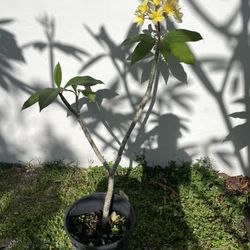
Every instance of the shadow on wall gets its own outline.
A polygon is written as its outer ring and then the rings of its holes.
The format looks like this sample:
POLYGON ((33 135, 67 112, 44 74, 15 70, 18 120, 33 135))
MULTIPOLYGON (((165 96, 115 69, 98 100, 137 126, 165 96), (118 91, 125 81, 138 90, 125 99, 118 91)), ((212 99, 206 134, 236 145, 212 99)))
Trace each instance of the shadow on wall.
POLYGON ((48 14, 45 14, 45 15, 37 18, 37 20, 42 27, 44 34, 46 38, 46 41, 40 40, 30 42, 22 46, 22 49, 26 49, 31 48, 38 50, 39 52, 43 52, 47 49, 48 53, 49 69, 50 79, 52 87, 54 86, 53 74, 55 63, 55 50, 59 51, 64 54, 70 56, 74 57, 78 61, 82 62, 82 56, 87 56, 89 55, 86 51, 81 49, 81 48, 74 46, 70 44, 63 43, 60 41, 56 40, 55 36, 56 32, 56 27, 55 20, 53 16, 51 17, 50 18, 48 14))
POLYGON ((49 162, 57 160, 61 160, 67 162, 76 163, 77 159, 77 157, 75 153, 71 148, 67 142, 67 138, 56 136, 53 130, 51 125, 48 123, 43 131, 43 138, 39 140, 38 141, 41 152, 41 155, 44 155, 44 161, 49 162))
MULTIPOLYGON (((85 26, 91 36, 95 39, 97 43, 103 47, 106 52, 91 58, 86 62, 80 70, 81 73, 105 59, 109 59, 113 65, 115 74, 112 81, 109 89, 104 89, 97 92, 97 100, 94 104, 87 101, 81 102, 87 109, 82 111, 82 116, 87 119, 93 117, 92 122, 88 124, 91 132, 103 142, 104 149, 109 148, 116 150, 119 144, 121 135, 124 135, 138 103, 143 95, 143 91, 134 91, 134 85, 141 89, 144 88, 143 84, 148 80, 149 76, 151 61, 150 59, 141 62, 134 66, 130 65, 127 59, 131 48, 125 48, 114 42, 104 27, 101 27, 98 33, 94 33, 89 27, 85 26), (110 138, 98 132, 98 127, 101 122, 107 128, 111 136, 110 138), (124 114, 113 107, 130 107, 132 111, 124 114), (123 92, 119 96, 117 92, 123 92)), ((159 114, 166 110, 171 111, 174 106, 178 106, 188 113, 192 113, 191 102, 196 97, 188 92, 184 83, 187 82, 187 76, 182 65, 172 58, 167 66, 163 61, 159 61, 159 70, 151 101, 148 111, 144 115, 143 121, 135 133, 139 135, 129 139, 125 154, 130 160, 130 167, 136 155, 139 154, 146 144, 148 149, 146 153, 149 162, 160 162, 165 165, 170 161, 172 156, 180 160, 191 160, 190 156, 186 153, 184 149, 179 149, 177 144, 178 136, 176 130, 181 129, 182 123, 178 117, 172 114, 167 114, 160 116, 159 114), (150 114, 153 118, 153 122, 157 120, 159 124, 151 131, 147 133, 145 125, 149 119, 150 114), (160 86, 162 90, 157 93, 160 84, 167 84, 170 74, 174 76, 174 79, 169 86, 160 86), (159 113, 154 110, 155 104, 159 109, 159 113), (159 140, 152 140, 156 135, 159 140), (167 130, 162 127, 168 125, 167 130), (166 152, 171 154, 166 157, 166 152), (160 140, 165 137, 166 141, 160 140), (180 128, 176 127, 179 123, 180 128), (153 149, 155 144, 157 148, 153 149)), ((138 34, 138 29, 133 24, 125 37, 138 34)))
MULTIPOLYGON (((29 91, 29 87, 16 78, 15 73, 15 69, 13 65, 14 62, 24 63, 25 61, 23 56, 22 51, 18 46, 14 35, 2 26, 9 25, 15 21, 12 19, 0 19, 0 91, 4 91, 9 92, 13 85, 14 87, 25 91, 29 91)), ((0 160, 9 160, 15 163, 18 159, 18 149, 14 146, 9 144, 7 139, 8 135, 3 133, 2 129, 0 128, 1 133, 0 138, 0 160)), ((7 104, 5 107, 5 103, 2 103, 3 106, 0 109, 0 125, 4 124, 5 117, 4 110, 8 110, 7 104)))
MULTIPOLYGON (((249 141, 250 143, 249 128, 249 92, 250 74, 247 68, 250 62, 250 58, 246 53, 249 49, 249 35, 248 28, 250 12, 249 1, 241 0, 239 7, 223 25, 217 25, 213 20, 194 0, 190 0, 190 4, 200 17, 217 32, 225 37, 226 45, 230 47, 232 54, 230 59, 221 58, 220 56, 201 58, 193 69, 206 90, 214 99, 218 106, 225 124, 228 130, 228 134, 224 139, 232 141, 235 151, 231 152, 224 149, 218 150, 210 149, 215 145, 221 144, 221 138, 208 138, 207 144, 203 151, 208 155, 215 154, 230 168, 232 158, 237 158, 239 165, 244 173, 248 174, 248 168, 250 156, 249 141), (240 102, 243 106, 242 112, 229 112, 227 107, 228 101, 225 97, 226 91, 231 91, 231 102, 240 102), (217 71, 224 75, 219 91, 216 83, 208 75, 217 71), (231 28, 237 15, 241 17, 242 29, 239 33, 234 33, 231 28), (241 100, 235 100, 234 96, 242 88, 239 73, 243 74, 244 78, 243 85, 244 92, 241 100), (229 113, 232 117, 244 119, 242 124, 234 127, 229 113), (241 151, 247 147, 248 158, 245 163, 241 151), (203 66, 209 66, 210 71, 206 72, 203 66)), ((126 59, 131 48, 123 48, 113 40, 104 27, 100 28, 99 32, 95 33, 89 27, 85 26, 89 33, 96 42, 103 47, 104 52, 94 56, 88 54, 85 50, 56 40, 55 35, 55 20, 47 15, 38 19, 45 33, 46 41, 34 41, 22 46, 22 49, 34 48, 42 52, 48 47, 49 65, 49 73, 51 78, 55 59, 54 54, 55 49, 72 56, 81 63, 79 72, 81 74, 103 60, 110 59, 115 72, 109 89, 99 90, 96 104, 91 104, 82 99, 83 108, 82 113, 85 118, 93 118, 88 124, 93 134, 103 142, 103 149, 110 148, 117 149, 120 143, 120 135, 125 133, 129 120, 132 116, 132 112, 122 113, 112 109, 118 105, 130 107, 134 111, 140 99, 142 94, 132 90, 130 80, 140 88, 148 78, 150 59, 144 61, 133 67, 130 66, 126 59), (99 129, 100 123, 108 129, 110 137, 102 135, 99 129), (86 56, 87 60, 82 66, 82 56, 86 56), (117 92, 123 89, 122 94, 118 96, 117 92)), ((148 112, 144 116, 141 126, 138 130, 139 136, 129 140, 125 154, 130 160, 130 166, 135 154, 140 152, 144 145, 148 145, 147 153, 152 157, 164 159, 166 151, 180 155, 189 160, 196 152, 195 146, 190 145, 192 155, 188 156, 185 149, 179 149, 177 142, 177 128, 171 129, 171 116, 167 117, 166 113, 172 112, 173 106, 178 106, 190 116, 192 112, 191 103, 195 96, 187 92, 186 86, 182 83, 187 81, 187 76, 181 64, 172 59, 167 66, 160 62, 159 71, 148 112), (159 122, 152 131, 147 132, 145 126, 150 114, 153 120, 159 122), (167 132, 160 127, 165 117, 170 119, 167 132), (154 133, 156 138, 166 138, 165 142, 155 139, 156 147, 152 146, 151 138, 154 133), (156 94, 160 84, 165 84, 171 79, 171 84, 156 94), (171 135, 172 147, 167 141, 166 135, 171 135), (159 112, 155 112, 154 108, 156 104, 159 112), (165 114, 160 119, 159 114, 165 114)), ((0 30, 7 40, 11 41, 8 46, 5 41, 0 50, 5 52, 5 56, 0 58, 0 73, 1 85, 7 90, 6 85, 13 82, 22 90, 29 93, 31 88, 24 85, 13 77, 14 70, 9 61, 13 60, 24 61, 21 49, 17 47, 13 34, 0 30), (12 56, 11 51, 16 51, 16 55, 12 56)), ((138 27, 131 26, 126 37, 138 33, 138 27)), ((1 20, 0 25, 8 24, 12 20, 1 20)), ((178 117, 180 124, 184 124, 182 120, 178 117)))
MULTIPOLYGON (((5 51, 9 51, 9 59, 6 54, 7 60, 17 58, 24 61, 22 51, 32 48, 36 49, 40 52, 44 52, 47 48, 49 65, 48 64, 51 81, 53 80, 53 71, 55 59, 55 50, 58 50, 67 55, 72 56, 82 64, 82 56, 88 57, 88 61, 84 63, 78 73, 82 73, 103 59, 110 59, 114 67, 115 75, 109 89, 102 89, 97 92, 97 100, 95 104, 91 104, 82 99, 83 110, 82 114, 86 119, 91 118, 91 122, 87 124, 95 136, 103 142, 103 151, 107 148, 112 148, 116 150, 120 143, 120 138, 125 132, 132 117, 134 111, 141 98, 143 93, 138 93, 132 90, 131 85, 128 79, 132 77, 133 81, 140 88, 143 83, 148 80, 149 76, 150 59, 143 62, 131 68, 126 59, 131 48, 124 48, 114 42, 104 27, 100 28, 99 32, 96 35, 89 27, 85 26, 89 33, 97 43, 103 47, 104 53, 94 56, 90 56, 85 50, 56 40, 55 35, 55 19, 46 15, 37 19, 41 25, 45 34, 46 40, 38 40, 27 43, 18 48, 14 39, 13 44, 17 46, 14 48, 6 46, 5 51), (113 111, 112 107, 120 105, 119 107, 129 105, 132 111, 125 114, 117 111, 113 111), (112 136, 108 137, 99 132, 100 121, 112 136), (123 87, 123 94, 118 96, 117 92, 123 87), (16 56, 11 56, 12 51, 17 51, 16 56)), ((180 82, 187 82, 187 76, 181 64, 172 59, 167 67, 161 60, 159 64, 159 71, 153 92, 153 96, 148 111, 145 115, 142 125, 138 131, 139 135, 135 142, 132 138, 128 143, 128 150, 124 153, 130 160, 130 167, 136 155, 140 152, 143 144, 150 144, 150 138, 145 129, 145 125, 149 118, 149 114, 153 114, 158 119, 158 113, 155 113, 154 108, 155 103, 159 106, 161 114, 168 106, 170 112, 173 105, 178 105, 187 112, 191 112, 190 100, 194 99, 194 96, 186 92, 180 82), (170 73, 175 77, 176 81, 167 88, 156 98, 159 82, 168 83, 170 73)), ((66 155, 77 157, 62 143, 54 138, 54 144, 49 138, 45 145, 41 145, 49 160, 56 156, 56 157, 64 159, 66 155), (61 150, 52 151, 59 146, 61 150)), ((34 91, 32 87, 27 87, 23 83, 21 90, 29 94, 34 91)), ((129 29, 128 36, 138 33, 138 28, 134 25, 129 29)), ((4 159, 13 159, 13 156, 6 150, 2 150, 6 153, 4 159)), ((162 153, 160 149, 149 155, 153 157, 162 153)), ((7 144, 4 139, 4 134, 1 146, 7 149, 7 144)), ((179 152, 175 143, 172 150, 168 146, 168 150, 179 152)), ((151 133, 156 133, 166 132, 156 128, 151 133)), ((48 135, 51 139, 52 132, 48 129, 48 135)), ((3 20, 4 24, 10 22, 9 20, 3 20)), ((11 68, 13 74, 15 68, 11 68)), ((18 160, 18 154, 14 159, 18 160)), ((35 88, 39 87, 36 84, 35 88)), ((158 135, 159 139, 162 136, 158 135)), ((15 38, 11 35, 12 39, 15 38)))
MULTIPOLYGON (((159 116, 157 120, 153 121, 156 125, 152 130, 146 133, 146 137, 148 138, 146 142, 150 147, 145 149, 145 154, 147 162, 151 165, 159 165, 164 166, 168 162, 174 161, 178 161, 191 162, 191 157, 187 153, 184 148, 178 148, 178 141, 182 136, 183 131, 188 132, 187 128, 184 124, 182 120, 175 115, 170 113, 171 114, 166 114, 159 116), (158 148, 149 148, 154 144, 150 141, 154 138, 156 139, 156 143, 154 143, 158 148)), ((145 145, 145 138, 144 143, 145 145)))
MULTIPOLYGON (((250 175, 250 170, 249 166, 250 158, 250 122, 250 98, 249 94, 250 90, 250 73, 249 69, 250 61, 250 57, 248 54, 250 50, 249 37, 250 1, 244 0, 238 1, 238 8, 235 8, 230 17, 221 24, 220 25, 215 22, 213 17, 208 14, 198 3, 198 1, 190 0, 189 2, 200 18, 204 21, 217 33, 222 37, 224 37, 225 45, 231 50, 231 56, 229 59, 218 56, 202 58, 193 69, 196 75, 197 75, 204 87, 213 98, 217 105, 228 131, 228 135, 224 137, 224 141, 230 141, 234 148, 234 152, 222 150, 212 152, 216 155, 230 168, 233 168, 231 161, 232 158, 236 158, 238 162, 238 166, 245 175, 250 175), (242 104, 243 108, 242 112, 232 112, 227 109, 228 101, 225 96, 229 93, 230 94, 230 98, 229 102, 242 104), (220 89, 217 91, 218 82, 214 82, 207 76, 214 72, 219 72, 223 76, 220 89), (241 21, 241 30, 236 32, 232 29, 237 19, 241 21), (234 126, 230 117, 242 119, 242 123, 240 125, 234 126), (242 148, 245 148, 247 152, 247 159, 244 161, 242 148), (242 98, 236 100, 236 97, 243 88, 242 98), (209 66, 209 71, 208 73, 204 70, 205 66, 209 66), (243 75, 243 80, 239 79, 243 75)), ((207 147, 203 150, 209 154, 211 154, 210 147, 211 147, 221 142, 221 138, 209 138, 208 140, 207 147)))
MULTIPOLYGON (((5 93, 5 92, 9 93, 13 87, 18 90, 26 92, 31 94, 31 88, 16 77, 14 63, 25 63, 22 51, 18 45, 14 34, 8 31, 4 26, 12 24, 14 20, 10 18, 0 19, 0 92, 5 93)), ((1 102, 0 113, 0 161, 18 162, 18 155, 22 153, 20 149, 16 146, 9 142, 10 135, 4 132, 3 128, 5 124, 7 117, 5 111, 9 110, 8 102, 1 102)))
MULTIPOLYGON (((71 45, 55 40, 55 22, 53 18, 49 18, 47 14, 43 17, 38 18, 39 23, 41 24, 47 39, 47 41, 37 41, 31 42, 22 46, 18 46, 15 35, 7 30, 1 27, 7 25, 11 24, 15 21, 12 19, 0 19, 0 91, 6 92, 15 91, 18 95, 18 91, 26 93, 29 95, 35 92, 39 88, 41 87, 41 84, 30 86, 24 83, 16 77, 14 63, 24 63, 28 64, 25 60, 23 54, 25 49, 32 47, 42 52, 48 47, 48 51, 50 66, 49 64, 50 69, 49 73, 51 78, 53 77, 54 57, 54 48, 73 57, 82 62, 82 56, 88 56, 87 52, 71 45)), ((11 162, 20 162, 20 156, 25 154, 25 149, 20 149, 20 146, 14 145, 10 142, 11 130, 8 134, 4 132, 8 126, 8 117, 5 112, 10 108, 5 106, 7 102, 1 104, 0 111, 0 120, 1 118, 0 129, 1 133, 0 140, 0 147, 1 151, 0 156, 0 161, 11 162)), ((46 155, 44 160, 61 159, 68 159, 76 161, 77 158, 74 153, 68 148, 66 143, 62 141, 63 139, 56 138, 52 136, 51 128, 47 127, 46 129, 48 138, 45 144, 39 144, 40 140, 35 141, 37 142, 46 155)), ((22 120, 18 114, 18 121, 22 127, 22 120)), ((18 111, 21 110, 21 107, 17 107, 18 111)))
MULTIPOLYGON (((150 59, 143 62, 131 68, 127 59, 128 53, 131 48, 124 48, 114 42, 104 27, 100 28, 99 32, 96 35, 89 27, 85 26, 89 33, 96 42, 103 47, 105 52, 95 56, 89 56, 83 49, 74 47, 70 45, 63 45, 55 40, 55 20, 47 15, 39 19, 46 36, 46 42, 42 41, 36 41, 26 44, 21 48, 26 49, 31 47, 37 49, 42 52, 48 47, 50 79, 53 80, 54 54, 54 50, 58 49, 67 54, 75 57, 82 64, 81 55, 87 55, 88 59, 80 69, 79 73, 86 71, 89 67, 93 67, 103 59, 110 59, 114 69, 114 76, 109 89, 101 89, 97 91, 96 103, 90 103, 84 98, 81 99, 82 116, 87 120, 92 120, 87 123, 92 133, 103 142, 103 151, 109 148, 116 150, 120 143, 120 138, 126 131, 136 107, 140 100, 143 93, 138 93, 132 90, 132 86, 128 79, 132 77, 133 81, 133 85, 137 85, 140 89, 143 83, 148 80, 149 76, 150 59), (113 107, 121 107, 129 105, 132 112, 124 113, 113 109, 113 107), (99 128, 101 122, 111 136, 109 137, 102 133, 99 128), (123 87, 122 95, 116 94, 123 87)), ((182 82, 187 82, 187 76, 182 65, 172 58, 168 66, 160 60, 159 67, 159 71, 154 89, 151 103, 140 128, 138 132, 139 134, 135 141, 132 138, 128 143, 128 150, 124 153, 130 160, 130 167, 136 155, 140 152, 143 144, 150 144, 150 137, 145 130, 145 126, 150 114, 154 113, 155 117, 159 118, 159 114, 154 112, 154 106, 156 102, 161 110, 165 110, 166 105, 170 111, 173 105, 178 105, 187 112, 192 113, 190 102, 195 97, 188 93, 183 87, 182 82), (158 86, 160 81, 166 84, 168 81, 170 72, 174 76, 177 81, 172 84, 159 95, 157 95, 158 86)), ((177 143, 173 145, 168 144, 168 149, 178 155, 177 143)), ((134 24, 130 29, 127 36, 138 33, 138 29, 134 24)), ((161 129, 154 129, 153 133, 167 133, 161 129)), ((184 160, 190 159, 184 151, 182 155, 177 157, 181 158, 185 155, 184 160)), ((169 127, 170 131, 169 134, 173 134, 171 129, 177 129, 169 127)), ((161 152, 162 149, 158 149, 158 157, 161 152)), ((165 164, 169 161, 171 157, 165 160, 165 164)), ((62 153, 60 158, 65 158, 62 153)), ((164 155, 159 159, 164 160, 164 155)), ((163 135, 158 135, 159 139, 163 135)))
POLYGON ((23 56, 22 51, 18 46, 14 35, 2 27, 10 24, 13 22, 13 19, 1 19, 0 22, 0 87, 4 89, 5 91, 9 91, 10 87, 10 85, 14 85, 15 87, 20 88, 23 90, 27 90, 27 86, 25 85, 14 76, 15 70, 14 66, 13 65, 14 62, 19 62, 24 63, 25 61, 23 56))

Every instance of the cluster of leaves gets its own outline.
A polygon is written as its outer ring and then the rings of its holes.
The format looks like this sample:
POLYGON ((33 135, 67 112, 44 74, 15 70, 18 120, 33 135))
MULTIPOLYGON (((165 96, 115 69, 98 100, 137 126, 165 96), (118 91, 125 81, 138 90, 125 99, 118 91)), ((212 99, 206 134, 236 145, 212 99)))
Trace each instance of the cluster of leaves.
POLYGON ((61 87, 62 79, 62 72, 60 64, 58 63, 55 68, 54 70, 54 74, 55 88, 46 88, 38 91, 30 96, 27 101, 23 104, 22 110, 27 108, 38 102, 40 109, 40 111, 55 101, 55 99, 65 91, 66 92, 73 92, 78 99, 81 95, 89 100, 89 102, 95 102, 96 96, 96 92, 92 91, 91 87, 96 85, 99 84, 103 84, 102 80, 98 80, 90 76, 76 76, 72 78, 66 83, 64 87, 61 87))
MULTIPOLYGON (((191 249, 248 249, 248 243, 247 234, 242 221, 244 217, 243 213, 246 205, 246 194, 237 197, 227 192, 224 187, 224 179, 218 176, 207 161, 201 160, 192 165, 188 164, 177 165, 175 162, 171 162, 168 168, 155 167, 149 168, 143 158, 140 164, 128 173, 128 169, 119 167, 116 178, 116 193, 122 190, 127 194, 136 211, 137 219, 136 227, 131 236, 129 245, 131 250, 152 249, 191 249)), ((12 240, 14 250, 27 249, 71 249, 70 243, 63 229, 64 210, 76 199, 94 191, 102 191, 107 184, 105 176, 105 170, 101 167, 94 167, 86 170, 72 166, 68 166, 62 162, 54 162, 37 167, 32 165, 12 167, 4 164, 0 165, 0 247, 4 246, 3 241, 12 240)))
MULTIPOLYGON (((197 32, 181 29, 177 29, 166 33, 159 40, 155 35, 150 33, 148 34, 145 33, 130 37, 121 44, 124 46, 138 43, 131 55, 131 63, 133 64, 141 60, 150 55, 152 50, 155 46, 158 47, 160 52, 166 63, 172 54, 178 61, 194 65, 195 63, 195 58, 191 50, 187 44, 187 42, 194 42, 202 39, 201 35, 197 32)), ((56 98, 64 92, 73 92, 78 99, 81 95, 87 98, 89 102, 95 102, 96 96, 96 92, 92 91, 91 87, 98 84, 103 84, 103 82, 90 76, 76 76, 72 78, 66 83, 64 87, 61 87, 62 79, 62 71, 59 62, 54 69, 54 76, 55 88, 46 88, 36 92, 29 97, 23 105, 22 109, 25 109, 33 105, 38 102, 41 111, 57 99, 56 98)))
POLYGON ((127 45, 139 42, 138 43, 131 55, 131 63, 133 64, 139 61, 149 55, 154 46, 159 46, 159 50, 163 57, 166 64, 171 54, 178 60, 185 63, 195 65, 195 58, 191 50, 187 44, 187 42, 193 42, 198 41, 202 39, 201 35, 197 32, 192 31, 184 29, 176 29, 166 33, 160 39, 160 40, 150 34, 142 34, 130 37, 123 42, 123 45, 127 45))
POLYGON ((111 230, 113 234, 117 234, 125 230, 122 230, 123 226, 124 228, 125 222, 125 218, 121 216, 114 211, 113 211, 110 217, 111 223, 111 230))

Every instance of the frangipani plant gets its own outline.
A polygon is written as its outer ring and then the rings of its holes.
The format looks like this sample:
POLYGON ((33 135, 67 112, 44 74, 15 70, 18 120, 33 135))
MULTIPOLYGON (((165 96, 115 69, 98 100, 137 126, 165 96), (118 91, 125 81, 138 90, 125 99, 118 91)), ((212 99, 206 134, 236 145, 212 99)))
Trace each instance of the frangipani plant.
POLYGON ((155 82, 157 71, 158 60, 162 58, 167 65, 170 56, 174 56, 178 60, 185 63, 195 65, 195 58, 187 43, 201 40, 202 38, 200 34, 196 32, 182 29, 177 29, 170 31, 165 28, 164 21, 172 16, 176 22, 181 22, 183 15, 180 10, 180 6, 178 0, 144 0, 138 7, 135 13, 136 16, 134 20, 140 27, 147 21, 153 25, 153 29, 143 33, 127 38, 122 44, 122 46, 137 44, 130 56, 132 65, 147 57, 153 57, 148 83, 144 94, 117 151, 115 159, 111 166, 103 155, 93 138, 84 119, 81 115, 81 107, 78 101, 82 98, 86 98, 90 102, 95 102, 96 92, 92 90, 92 86, 104 84, 103 82, 90 76, 76 76, 72 78, 64 84, 62 84, 62 71, 59 62, 54 69, 54 77, 55 87, 42 89, 31 95, 23 105, 22 109, 26 109, 36 103, 38 103, 41 111, 56 100, 58 96, 79 124, 84 134, 99 160, 108 173, 108 186, 105 198, 103 210, 103 217, 102 222, 105 227, 111 213, 110 208, 114 187, 114 177, 118 166, 120 162, 126 145, 131 134, 135 127, 142 117, 143 111, 147 103, 151 96, 151 92, 155 82), (72 106, 65 96, 65 92, 71 93, 76 101, 72 106))

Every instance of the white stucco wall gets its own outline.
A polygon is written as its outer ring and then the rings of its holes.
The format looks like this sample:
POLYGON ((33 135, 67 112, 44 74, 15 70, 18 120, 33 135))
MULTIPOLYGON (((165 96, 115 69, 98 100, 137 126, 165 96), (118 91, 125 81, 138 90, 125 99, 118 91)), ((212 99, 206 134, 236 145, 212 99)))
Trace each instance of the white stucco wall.
MULTIPOLYGON (((117 144, 111 135, 105 131, 100 118, 109 120, 113 133, 120 139, 129 123, 133 105, 143 93, 146 84, 141 84, 139 78, 129 72, 124 73, 124 51, 118 46, 126 38, 138 1, 112 0, 101 1, 81 0, 63 0, 59 1, 39 0, 9 0, 0 5, 0 52, 7 51, 7 57, 2 56, 0 64, 0 161, 14 162, 41 161, 60 159, 78 161, 83 168, 98 162, 87 142, 83 137, 80 129, 73 119, 68 117, 66 111, 58 104, 54 104, 40 113, 37 105, 21 113, 22 104, 33 90, 42 87, 50 87, 51 78, 50 67, 51 59, 47 48, 41 51, 36 47, 48 43, 44 28, 39 20, 46 18, 54 19, 55 27, 54 39, 61 47, 78 56, 76 57, 53 48, 53 63, 61 62, 64 82, 76 75, 91 75, 105 82, 105 88, 110 88, 119 95, 111 99, 103 99, 101 116, 90 117, 88 112, 84 109, 84 116, 108 160, 113 160, 114 154, 117 144), (99 55, 99 60, 82 72, 83 66, 99 55), (87 53, 76 53, 76 48, 87 53), (9 18, 13 22, 1 22, 9 18), (126 93, 126 82, 129 88, 126 93)), ((191 45, 197 58, 197 63, 195 67, 184 65, 188 84, 180 83, 186 75, 175 66, 177 79, 171 73, 167 86, 160 78, 158 95, 154 108, 141 139, 134 143, 135 139, 133 135, 121 164, 128 166, 133 161, 135 153, 139 153, 144 147, 147 159, 152 164, 164 164, 171 160, 194 160, 200 157, 210 156, 217 169, 233 175, 250 173, 246 146, 250 144, 248 124, 233 129, 236 125, 247 123, 244 119, 229 118, 228 114, 244 111, 246 107, 246 101, 239 103, 234 102, 248 94, 250 74, 245 66, 250 61, 249 48, 249 2, 244 0, 210 1, 185 1, 180 1, 184 15, 183 23, 176 25, 179 27, 199 31, 205 40, 191 45), (230 140, 223 142, 231 130, 230 140)), ((136 64, 131 71, 136 72, 136 64)), ((94 105, 88 108, 94 109, 94 105)))

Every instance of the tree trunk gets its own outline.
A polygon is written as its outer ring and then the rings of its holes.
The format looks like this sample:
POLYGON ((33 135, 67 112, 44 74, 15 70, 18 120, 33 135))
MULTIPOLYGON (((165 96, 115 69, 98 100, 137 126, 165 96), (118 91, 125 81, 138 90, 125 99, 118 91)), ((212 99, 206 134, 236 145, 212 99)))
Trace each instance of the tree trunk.
POLYGON ((108 221, 110 212, 110 208, 112 200, 114 188, 114 176, 113 174, 109 174, 108 181, 108 188, 105 197, 103 209, 103 213, 102 226, 105 227, 108 221))

